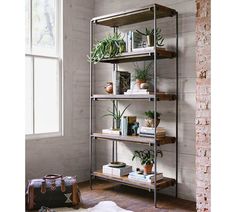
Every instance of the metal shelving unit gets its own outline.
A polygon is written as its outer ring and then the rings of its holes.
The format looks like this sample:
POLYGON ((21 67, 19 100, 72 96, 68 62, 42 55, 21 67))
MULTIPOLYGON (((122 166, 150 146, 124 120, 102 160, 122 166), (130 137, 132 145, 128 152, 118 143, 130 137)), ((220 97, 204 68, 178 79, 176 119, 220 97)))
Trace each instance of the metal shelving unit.
MULTIPOLYGON (((156 194, 158 190, 175 185, 175 195, 177 198, 178 190, 178 12, 173 9, 156 4, 152 4, 144 7, 103 16, 93 18, 90 23, 90 52, 92 52, 94 36, 94 25, 98 24, 105 26, 112 27, 114 32, 117 32, 120 26, 132 24, 150 20, 153 20, 154 36, 154 43, 156 43, 156 37, 157 19, 168 17, 175 17, 176 25, 176 48, 175 52, 162 49, 154 48, 152 50, 139 52, 124 53, 117 57, 104 59, 100 62, 113 64, 113 76, 116 76, 116 71, 119 63, 150 60, 154 60, 154 93, 149 95, 116 95, 94 94, 93 80, 94 65, 90 61, 90 138, 89 136, 90 144, 90 186, 92 190, 92 181, 93 177, 97 177, 106 180, 114 181, 122 184, 152 191, 154 191, 154 202, 155 208, 157 201, 156 194), (93 132, 93 104, 98 100, 112 100, 116 105, 119 101, 128 100, 138 100, 151 101, 153 104, 154 116, 154 122, 156 122, 157 101, 175 101, 176 107, 176 137, 167 136, 163 138, 158 138, 155 131, 154 138, 147 138, 136 136, 120 136, 106 135, 99 133, 93 132), (112 144, 112 161, 117 157, 117 150, 115 154, 115 146, 117 146, 117 142, 131 142, 136 144, 153 146, 154 152, 158 151, 156 146, 175 143, 176 147, 176 175, 175 179, 165 177, 163 180, 156 182, 156 175, 153 184, 149 185, 138 182, 130 181, 127 177, 116 177, 103 174, 101 171, 93 171, 93 142, 99 141, 102 140, 110 141, 112 144), (176 93, 157 93, 157 60, 162 59, 172 59, 176 58, 176 93)), ((157 160, 155 155, 154 162, 154 172, 156 173, 156 166, 157 160)))

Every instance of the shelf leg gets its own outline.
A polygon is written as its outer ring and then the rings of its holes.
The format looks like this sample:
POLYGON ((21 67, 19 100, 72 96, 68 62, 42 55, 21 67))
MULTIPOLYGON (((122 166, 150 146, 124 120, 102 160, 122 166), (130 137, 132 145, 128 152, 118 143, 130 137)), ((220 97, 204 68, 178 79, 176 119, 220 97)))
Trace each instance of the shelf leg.
POLYGON ((176 13, 176 183, 175 196, 177 199, 178 195, 178 13, 176 13))
MULTIPOLYGON (((153 104, 154 110, 154 128, 156 125, 156 121, 157 103, 157 58, 157 50, 158 49, 154 48, 154 84, 154 106, 153 104)), ((156 128, 154 131, 154 203, 155 209, 157 206, 157 195, 156 180, 157 166, 157 158, 156 160, 157 154, 156 155, 157 150, 156 133, 156 128)), ((156 4, 154 4, 154 18, 153 16, 154 23, 153 21, 154 27, 154 45, 156 48, 156 38, 157 20, 156 22, 157 15, 157 11, 156 4)))
POLYGON ((92 179, 93 181, 92 176, 93 178, 92 173, 92 165, 93 167, 92 160, 93 149, 92 146, 92 136, 90 139, 90 188, 92 191, 92 179))
MULTIPOLYGON (((90 181, 90 188, 92 191, 92 179, 93 163, 92 164, 93 156, 93 150, 92 146, 93 138, 91 136, 93 132, 93 123, 92 125, 93 118, 92 120, 93 112, 93 100, 90 98, 90 117, 89 130, 90 136, 89 134, 90 148, 90 181)), ((94 68, 93 64, 90 59, 90 96, 91 98, 93 95, 93 68, 94 68)), ((94 22, 90 21, 90 56, 92 51, 93 45, 93 23, 94 22)))

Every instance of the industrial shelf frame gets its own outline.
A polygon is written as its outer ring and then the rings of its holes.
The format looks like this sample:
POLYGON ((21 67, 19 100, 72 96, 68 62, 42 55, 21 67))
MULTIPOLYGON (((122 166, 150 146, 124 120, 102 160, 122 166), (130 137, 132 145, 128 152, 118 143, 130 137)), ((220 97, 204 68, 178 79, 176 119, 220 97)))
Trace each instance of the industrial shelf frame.
MULTIPOLYGON (((90 55, 93 48, 94 36, 94 25, 98 24, 106 26, 113 27, 113 32, 116 33, 119 26, 132 24, 149 20, 153 20, 154 36, 154 44, 156 43, 156 39, 157 19, 167 17, 175 17, 176 31, 176 48, 174 54, 170 57, 165 58, 176 58, 176 91, 174 101, 175 99, 176 119, 176 136, 175 140, 176 150, 176 156, 175 191, 175 196, 177 199, 178 193, 178 89, 179 85, 178 80, 178 19, 178 13, 176 10, 169 8, 156 4, 145 6, 145 7, 112 14, 93 18, 90 22, 90 55)), ((94 97, 93 76, 94 69, 94 65, 90 60, 90 125, 89 123, 90 133, 89 137, 90 143, 90 186, 92 190, 92 177, 100 175, 93 171, 93 140, 96 140, 96 136, 93 136, 93 102, 98 99, 94 97)), ((152 60, 154 60, 154 93, 149 100, 153 101, 154 117, 154 127, 156 124, 156 116, 158 96, 157 89, 157 67, 158 51, 155 47, 152 54, 152 60)), ((115 76, 118 67, 118 63, 122 62, 122 58, 119 60, 114 59, 101 61, 102 62, 109 62, 113 64, 113 76, 115 76)), ((154 175, 154 183, 153 187, 148 190, 154 190, 154 206, 157 207, 157 196, 158 184, 156 180, 156 175, 154 175)), ((115 160, 115 145, 117 148, 117 142, 115 137, 112 142, 112 160, 115 160)), ((117 104, 119 100, 128 99, 126 98, 118 98, 114 94, 114 99, 111 95, 108 99, 112 99, 113 103, 117 104)), ((155 133, 152 144, 155 153, 156 153, 158 144, 156 141, 156 131, 155 133)), ((122 183, 121 179, 112 179, 112 177, 104 177, 100 176, 100 178, 113 180, 122 183)), ((154 161, 154 173, 157 173, 156 167, 157 159, 155 154, 154 161)), ((127 185, 134 186, 126 182, 122 182, 127 185)), ((129 62, 129 58, 128 60, 123 60, 123 62, 129 62)), ((132 63, 132 54, 130 60, 132 63)), ((116 158, 117 160, 117 150, 116 152, 116 158)), ((142 61, 142 58, 139 59, 142 61)), ((108 98, 104 98, 105 100, 108 98)), ((113 124, 114 126, 114 119, 113 124)))

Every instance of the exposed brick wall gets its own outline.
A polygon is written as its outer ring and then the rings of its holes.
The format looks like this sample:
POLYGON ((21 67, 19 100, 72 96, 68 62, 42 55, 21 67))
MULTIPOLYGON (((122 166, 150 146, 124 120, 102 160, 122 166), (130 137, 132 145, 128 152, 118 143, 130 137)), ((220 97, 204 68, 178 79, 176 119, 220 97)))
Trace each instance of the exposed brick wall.
POLYGON ((197 76, 196 85, 196 195, 197 211, 201 212, 204 211, 211 211, 211 187, 210 183, 211 169, 211 104, 211 84, 210 77, 211 49, 211 31, 210 8, 211 10, 210 0, 196 0, 197 13, 196 14, 196 72, 197 76))

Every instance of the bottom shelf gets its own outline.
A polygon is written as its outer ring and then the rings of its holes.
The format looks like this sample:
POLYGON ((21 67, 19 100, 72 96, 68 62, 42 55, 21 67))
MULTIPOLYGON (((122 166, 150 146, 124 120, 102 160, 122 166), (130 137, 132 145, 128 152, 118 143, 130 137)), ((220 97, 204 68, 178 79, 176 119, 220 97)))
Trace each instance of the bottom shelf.
MULTIPOLYGON (((104 174, 100 171, 95 171, 97 172, 93 172, 92 175, 99 178, 108 180, 121 183, 122 184, 130 186, 147 190, 153 190, 154 188, 154 184, 150 184, 146 183, 131 181, 133 180, 128 179, 128 176, 119 177, 111 175, 104 174)), ((164 177, 165 178, 161 180, 156 183, 157 190, 158 190, 172 186, 176 185, 175 184, 175 179, 164 177)))

